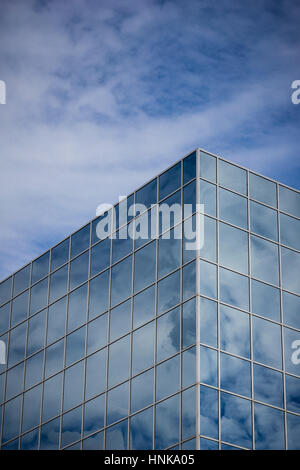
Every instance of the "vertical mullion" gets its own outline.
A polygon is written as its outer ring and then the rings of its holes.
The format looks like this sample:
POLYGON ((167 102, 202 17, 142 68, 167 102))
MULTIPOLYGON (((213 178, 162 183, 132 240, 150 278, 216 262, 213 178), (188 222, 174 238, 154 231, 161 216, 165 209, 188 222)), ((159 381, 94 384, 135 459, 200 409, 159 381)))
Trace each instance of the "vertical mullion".
POLYGON ((198 148, 196 151, 196 449, 200 451, 200 248, 199 250, 200 242, 199 238, 200 234, 200 219, 199 206, 201 202, 200 199, 200 151, 198 148))

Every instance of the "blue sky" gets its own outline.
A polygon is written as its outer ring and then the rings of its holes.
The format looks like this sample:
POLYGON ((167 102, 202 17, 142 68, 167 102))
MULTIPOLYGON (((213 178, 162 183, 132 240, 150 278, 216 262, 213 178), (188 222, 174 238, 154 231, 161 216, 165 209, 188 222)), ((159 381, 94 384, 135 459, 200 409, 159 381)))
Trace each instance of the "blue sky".
POLYGON ((291 103, 291 83, 300 78, 300 3, 293 0, 253 1, 213 0, 166 1, 160 0, 84 0, 60 1, 2 0, 0 8, 0 79, 7 83, 7 105, 0 105, 1 161, 0 184, 0 278, 4 278, 93 217, 99 203, 117 201, 119 195, 128 193, 197 146, 201 147, 299 189, 300 163, 300 106, 291 103))

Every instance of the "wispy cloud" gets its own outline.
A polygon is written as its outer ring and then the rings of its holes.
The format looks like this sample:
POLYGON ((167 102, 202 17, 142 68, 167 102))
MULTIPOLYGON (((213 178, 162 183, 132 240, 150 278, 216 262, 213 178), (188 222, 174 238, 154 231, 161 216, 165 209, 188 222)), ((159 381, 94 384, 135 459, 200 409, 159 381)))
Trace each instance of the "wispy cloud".
POLYGON ((1 1, 0 30, 1 79, 7 83, 7 104, 0 107, 1 151, 0 193, 1 200, 0 277, 7 275, 92 217, 99 202, 115 202, 120 194, 126 194, 197 145, 289 184, 299 187, 299 125, 300 107, 291 104, 291 82, 298 77, 300 7, 292 1, 213 2, 204 0, 187 2, 141 1, 22 1, 11 2, 1 1))

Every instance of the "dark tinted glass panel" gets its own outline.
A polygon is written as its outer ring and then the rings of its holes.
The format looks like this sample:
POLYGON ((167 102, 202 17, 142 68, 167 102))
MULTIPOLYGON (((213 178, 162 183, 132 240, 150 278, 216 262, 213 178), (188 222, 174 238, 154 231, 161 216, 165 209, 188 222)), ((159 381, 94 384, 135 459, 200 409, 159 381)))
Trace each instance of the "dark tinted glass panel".
POLYGON ((200 152, 200 176, 206 179, 216 182, 216 158, 204 152, 200 152))
POLYGON ((59 446, 60 423, 60 418, 58 418, 46 424, 41 427, 40 448, 40 450, 57 450, 59 446))
MULTIPOLYGON (((158 256, 158 277, 160 278, 179 267, 181 263, 181 240, 176 238, 176 231, 172 230, 166 233, 163 237, 159 239, 158 256), (163 238, 167 236, 169 238, 163 238)), ((155 257, 154 260, 155 263, 155 257)))
POLYGON ((136 377, 132 379, 131 386, 131 412, 134 412, 147 406, 153 403, 154 381, 154 369, 151 369, 141 374, 136 377))
MULTIPOLYGON (((4 399, 8 400, 17 395, 23 391, 24 367, 24 362, 22 362, 22 363, 10 369, 7 373, 6 392, 6 398, 4 399)), ((2 377, 4 378, 4 374, 2 377)))
POLYGON ((154 282, 156 277, 156 242, 154 241, 145 247, 135 253, 135 257, 134 260, 135 264, 134 283, 134 288, 135 292, 139 291, 148 285, 154 282))
POLYGON ((107 429, 106 434, 106 450, 126 450, 127 448, 128 436, 128 423, 127 419, 107 429))
POLYGON ((30 432, 26 434, 21 437, 21 449, 24 450, 38 450, 39 434, 39 429, 37 429, 35 430, 30 432))
POLYGON ((66 293, 68 285, 68 266, 64 266, 64 267, 58 270, 50 276, 50 302, 52 302, 61 297, 66 293))
POLYGON ((291 217, 284 214, 280 214, 280 239, 282 244, 287 245, 297 250, 300 250, 300 220, 291 217))
POLYGON ((71 236, 71 258, 75 257, 77 255, 83 251, 88 248, 90 239, 90 224, 89 224, 84 227, 71 236))
POLYGON ((108 425, 128 415, 129 395, 129 382, 125 382, 125 383, 119 386, 108 392, 107 399, 107 423, 108 425))
POLYGON ((42 417, 42 421, 46 421, 60 414, 61 410, 62 388, 62 372, 48 380, 44 384, 43 408, 42 417))
POLYGON ((248 234, 243 231, 222 223, 219 223, 219 238, 220 250, 219 254, 220 258, 220 264, 243 273, 246 274, 248 273, 248 234))
POLYGON ((217 377, 217 372, 218 368, 217 363, 217 351, 211 349, 200 345, 200 381, 206 384, 211 385, 217 387, 218 378, 217 377))
POLYGON ((283 292, 282 298, 283 300, 283 322, 290 326, 300 329, 300 297, 290 294, 283 292))
POLYGON ((227 270, 220 268, 220 299, 221 301, 243 309, 248 310, 249 308, 249 283, 248 278, 227 270))
POLYGON ((201 434, 214 438, 218 439, 218 391, 201 385, 200 390, 200 424, 201 434))
POLYGON ((187 390, 182 393, 182 440, 193 436, 196 434, 196 421, 195 406, 196 398, 195 387, 194 387, 187 390))
POLYGON ((9 278, 0 284, 0 305, 10 299, 11 295, 12 287, 12 277, 9 278))
POLYGON ((300 270, 300 254, 293 251, 285 248, 281 248, 282 273, 282 284, 283 288, 298 294, 300 294, 300 278, 299 274, 300 270))
POLYGON ((45 334, 46 314, 46 309, 29 319, 28 328, 27 351, 27 356, 32 354, 40 349, 44 347, 45 339, 45 334))
POLYGON ((212 216, 216 216, 216 186, 212 184, 202 180, 200 180, 200 204, 204 205, 203 211, 204 213, 212 216))
POLYGON ((136 192, 136 204, 142 204, 149 208, 152 204, 156 204, 157 200, 157 179, 154 179, 149 183, 144 186, 136 192))
POLYGON ((32 263, 32 281, 31 279, 32 284, 36 282, 46 276, 49 272, 49 263, 50 253, 49 251, 43 255, 32 263))
POLYGON ((109 269, 103 273, 90 281, 89 306, 89 320, 108 309, 109 285, 109 269))
POLYGON ((196 152, 193 152, 193 153, 186 157, 183 161, 183 184, 187 183, 187 182, 196 177, 196 152))
POLYGON ((152 318, 155 314, 155 286, 153 286, 134 296, 133 305, 133 327, 135 328, 146 322, 152 318))
POLYGON ((27 327, 26 323, 24 323, 11 330, 10 335, 8 362, 9 366, 18 362, 24 359, 25 352, 26 332, 27 327))
POLYGON ((10 309, 11 303, 9 302, 1 307, 0 310, 0 334, 1 334, 8 330, 9 326, 10 314, 10 309))
POLYGON ((255 413, 254 417, 255 427, 255 448, 258 450, 266 450, 275 449, 277 450, 284 449, 284 417, 282 412, 278 410, 272 408, 257 404, 255 404, 255 413))
POLYGON ((221 305, 220 308, 220 345, 222 349, 231 353, 249 358, 250 354, 250 330, 249 315, 240 311, 221 305))
POLYGON ((191 215, 196 212, 196 183, 194 180, 193 182, 187 185, 183 188, 183 205, 184 203, 183 211, 183 215, 185 218, 191 215))
POLYGON ((131 295, 132 279, 132 256, 130 256, 113 267, 111 273, 111 305, 115 305, 124 299, 124 300, 131 295))
POLYGON ((67 336, 66 341, 66 366, 70 365, 83 357, 85 352, 85 341, 86 327, 84 326, 67 336))
POLYGON ((281 369, 282 368, 281 347, 281 330, 280 326, 265 320, 253 316, 253 352, 254 360, 273 367, 281 369))
POLYGON ((200 263, 200 293, 209 297, 216 298, 217 294, 217 269, 215 265, 206 262, 201 260, 200 263))
POLYGON ((129 335, 114 343, 109 346, 109 364, 108 385, 112 386, 120 382, 121 382, 129 377, 130 359, 130 337, 129 335))
POLYGON ((83 390, 84 368, 84 360, 78 363, 65 370, 64 377, 64 392, 63 409, 66 410, 73 407, 78 404, 82 402, 83 398, 83 390))
POLYGON ((179 418, 180 396, 176 395, 167 400, 160 403, 156 406, 156 417, 155 440, 155 449, 165 449, 173 444, 176 444, 179 440, 179 418))
POLYGON ((265 367, 258 365, 254 364, 253 372, 254 376, 254 400, 261 401, 274 406, 283 407, 283 379, 281 373, 265 367))
POLYGON ((110 248, 111 242, 110 238, 106 238, 106 239, 94 246, 91 250, 91 276, 93 276, 107 267, 110 263, 110 248))
POLYGON ((82 408, 80 405, 79 407, 63 415, 62 420, 62 427, 61 444, 61 448, 76 441, 81 438, 82 414, 82 408))
POLYGON ((49 377, 50 375, 54 374, 62 369, 64 364, 64 340, 60 340, 52 345, 46 349, 45 366, 45 378, 49 377))
POLYGON ((54 374, 63 368, 64 362, 64 341, 63 339, 59 341, 58 341, 50 346, 46 350, 46 357, 45 362, 46 360, 45 373, 45 377, 49 377, 50 375, 54 374))
POLYGON ((235 194, 229 191, 219 188, 219 215, 220 219, 230 223, 241 227, 247 229, 248 225, 248 218, 247 199, 241 196, 235 194))
POLYGON ((183 267, 182 272, 182 280, 183 286, 182 299, 185 300, 195 295, 196 293, 196 264, 197 263, 193 262, 183 267))
POLYGON ((70 239, 68 238, 52 249, 51 260, 51 270, 53 271, 67 262, 69 258, 69 241, 70 239))
POLYGON ((9 443, 2 445, 1 450, 18 450, 19 448, 19 438, 18 438, 14 440, 9 442, 9 443))
POLYGON ((85 404, 84 415, 84 435, 90 434, 100 429, 104 426, 105 402, 105 396, 104 394, 92 400, 85 404))
POLYGON ((245 447, 251 450, 252 446, 251 414, 251 402, 247 400, 231 395, 225 393, 221 393, 221 439, 224 441, 245 447))
POLYGON ((179 303, 180 299, 180 271, 176 271, 176 272, 160 281, 158 284, 158 314, 170 308, 179 303))
POLYGON ((156 400, 160 400, 174 393, 179 389, 180 385, 180 356, 178 355, 160 364, 156 368, 156 400))
POLYGON ((181 162, 179 162, 164 173, 159 177, 159 199, 163 198, 180 187, 181 183, 181 162))
POLYGON ((249 187, 250 197, 252 198, 269 205, 275 207, 277 206, 276 188, 276 184, 260 176, 250 173, 249 178, 250 176, 250 189, 249 187))
POLYGON ((164 315, 157 320, 157 361, 160 361, 174 354, 179 351, 180 345, 180 310, 181 309, 177 308, 164 315))
POLYGON ((300 218, 300 193, 298 193, 282 186, 279 186, 279 206, 280 210, 281 210, 297 217, 300 218))
POLYGON ((70 267, 70 290, 87 280, 88 276, 89 254, 89 252, 86 252, 71 262, 70 267))
POLYGON ((232 392, 237 394, 242 395, 249 397, 251 396, 250 373, 250 362, 222 353, 221 354, 221 388, 232 392))
POLYGON ((252 281, 252 308, 253 312, 268 318, 276 321, 280 321, 280 294, 279 290, 273 287, 263 283, 253 280, 252 281))
POLYGON ((251 201, 250 206, 250 230, 253 232, 276 241, 278 240, 277 215, 277 212, 274 210, 266 207, 262 205, 251 201))
POLYGON ((11 325, 11 327, 26 319, 28 311, 28 305, 29 291, 27 290, 17 297, 13 299, 12 304, 11 325))
POLYGON ((107 351, 108 350, 104 349, 91 356, 87 358, 86 363, 86 384, 85 399, 88 399, 103 392, 105 390, 106 382, 106 363, 107 351))
POLYGON ((226 162, 222 160, 219 160, 219 184, 225 187, 246 195, 247 193, 247 175, 246 171, 236 166, 226 162))
POLYGON ((87 355, 101 348, 106 345, 107 339, 108 317, 107 313, 92 321, 88 325, 88 334, 87 355))
POLYGON ((30 312, 32 314, 37 311, 46 306, 47 305, 48 295, 48 278, 47 278, 35 285, 31 288, 30 312))
POLYGON ((48 319, 47 340, 47 344, 51 343, 63 336, 64 336, 66 327, 66 297, 63 298, 49 307, 48 312, 48 319))
POLYGON ((122 336, 128 332, 131 328, 131 300, 128 300, 111 310, 110 315, 110 342, 122 336))
POLYGON ((300 412, 300 379, 289 375, 285 375, 286 387, 286 393, 287 409, 291 411, 295 412, 299 414, 300 412))
POLYGON ((69 296, 68 319, 68 331, 71 331, 79 326, 86 321, 87 315, 87 283, 78 289, 72 292, 69 296))
POLYGON ((14 282, 13 295, 15 295, 29 287, 30 279, 30 265, 28 265, 14 275, 14 282))
POLYGON ((195 298, 183 304, 182 309, 182 347, 184 348, 195 343, 196 341, 196 302, 195 298))
POLYGON ((39 385, 24 394, 23 411, 22 432, 26 431, 37 426, 40 422, 41 401, 42 387, 43 386, 39 385))
POLYGON ((154 322, 152 322, 137 330, 133 333, 132 340, 132 374, 136 374, 147 368, 152 366, 154 361, 154 331, 155 326, 154 322))
POLYGON ((7 441, 19 435, 20 422, 20 418, 21 406, 22 396, 20 396, 6 403, 4 407, 3 427, 2 436, 2 442, 7 441))
POLYGON ((131 449, 138 450, 143 450, 152 449, 153 431, 153 408, 149 408, 149 409, 137 414, 130 419, 130 445, 131 449))
POLYGON ((289 413, 287 413, 287 427, 288 449, 291 450, 300 450, 300 443, 299 439, 300 427, 300 417, 289 413))
POLYGON ((88 438, 83 441, 83 450, 103 450, 104 448, 104 433, 103 431, 101 432, 96 433, 98 434, 94 434, 88 438))
POLYGON ((211 346, 217 347, 217 303, 215 302, 201 297, 200 302, 200 341, 211 346))
POLYGON ((31 357, 26 361, 25 385, 25 389, 27 389, 41 381, 43 377, 44 355, 44 351, 42 351, 31 357))

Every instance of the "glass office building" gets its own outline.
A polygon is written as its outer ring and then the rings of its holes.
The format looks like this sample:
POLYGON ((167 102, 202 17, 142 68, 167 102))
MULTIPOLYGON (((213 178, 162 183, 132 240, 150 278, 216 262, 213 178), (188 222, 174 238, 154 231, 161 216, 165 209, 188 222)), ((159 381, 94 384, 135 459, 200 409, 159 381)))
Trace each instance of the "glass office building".
POLYGON ((300 193, 218 157, 197 149, 103 214, 0 283, 0 349, 6 348, 5 364, 0 364, 0 423, 1 449, 300 449, 300 193), (204 232, 204 244, 191 249, 191 237, 200 219, 204 232), (129 208, 133 203, 145 205, 145 212, 119 217, 125 202, 129 208), (153 232, 146 237, 132 237, 127 235, 149 221, 153 232), (171 213, 168 226, 162 223, 161 206, 180 206, 180 211, 171 213), (97 228, 104 219, 115 234, 99 240, 97 228), (195 203, 200 203, 201 216, 195 203), (185 211, 186 204, 193 210, 185 211))

